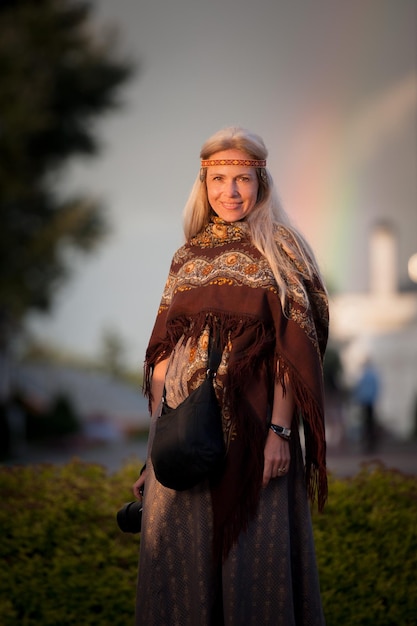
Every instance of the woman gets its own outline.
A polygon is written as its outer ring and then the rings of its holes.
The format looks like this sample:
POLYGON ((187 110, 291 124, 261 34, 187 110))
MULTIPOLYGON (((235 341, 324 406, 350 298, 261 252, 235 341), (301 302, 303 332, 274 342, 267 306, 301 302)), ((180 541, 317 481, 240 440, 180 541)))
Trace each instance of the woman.
POLYGON ((149 451, 165 383, 167 404, 175 407, 204 380, 210 335, 220 337, 223 357, 214 383, 221 407, 227 452, 225 468, 219 482, 205 482, 187 491, 177 492, 164 487, 156 480, 149 457, 146 469, 133 487, 136 498, 145 484, 143 523, 137 596, 137 625, 286 625, 324 624, 312 535, 308 496, 322 509, 327 493, 323 404, 322 361, 327 340, 328 322, 327 298, 312 251, 299 233, 291 226, 278 201, 266 163, 267 150, 261 138, 240 128, 229 128, 216 133, 202 146, 201 168, 185 208, 184 225, 186 244, 175 253, 146 355, 146 388, 152 415, 149 451), (305 464, 301 452, 299 422, 304 424, 305 464))

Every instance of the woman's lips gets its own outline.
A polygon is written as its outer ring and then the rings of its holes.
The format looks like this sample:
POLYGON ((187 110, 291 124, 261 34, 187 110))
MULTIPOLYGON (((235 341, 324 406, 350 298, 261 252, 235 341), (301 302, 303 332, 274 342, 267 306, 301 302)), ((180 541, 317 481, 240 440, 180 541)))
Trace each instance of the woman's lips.
POLYGON ((228 210, 232 210, 240 208, 241 204, 239 203, 223 203, 223 207, 228 210))

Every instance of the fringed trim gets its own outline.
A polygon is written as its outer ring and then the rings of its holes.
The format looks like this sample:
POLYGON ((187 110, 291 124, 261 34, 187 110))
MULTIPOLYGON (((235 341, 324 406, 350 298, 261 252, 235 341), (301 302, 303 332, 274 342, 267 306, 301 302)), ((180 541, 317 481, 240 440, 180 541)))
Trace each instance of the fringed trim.
POLYGON ((286 383, 290 385, 293 393, 296 406, 300 412, 303 422, 305 441, 305 474, 307 490, 310 501, 314 503, 317 497, 318 510, 322 511, 326 502, 328 493, 326 462, 326 447, 324 413, 320 404, 312 394, 301 379, 296 369, 291 366, 288 362, 278 357, 277 377, 284 390, 286 383))
POLYGON ((246 452, 244 460, 244 471, 241 482, 241 492, 232 514, 225 525, 223 531, 223 544, 222 556, 225 560, 231 548, 236 541, 240 533, 246 531, 250 522, 255 516, 257 511, 262 484, 262 480, 264 459, 263 455, 265 435, 265 430, 257 418, 247 413, 245 414, 247 426, 243 443, 246 452))
POLYGON ((253 363, 254 358, 264 355, 268 344, 272 345, 273 340, 271 331, 267 331, 264 324, 257 319, 248 316, 212 311, 202 311, 191 317, 184 315, 165 322, 166 326, 164 330, 165 338, 162 340, 150 341, 147 351, 144 365, 143 392, 148 399, 150 406, 152 401, 151 389, 153 369, 158 362, 170 354, 181 338, 185 343, 190 339, 196 343, 204 330, 208 328, 211 334, 216 333, 221 346, 226 346, 231 339, 239 344, 239 338, 249 330, 251 341, 249 345, 244 347, 244 351, 233 353, 236 363, 232 375, 228 376, 228 383, 229 391, 234 387, 239 386, 242 378, 248 370, 248 365, 253 363))
POLYGON ((273 331, 267 329, 264 323, 257 319, 245 319, 225 315, 216 317, 215 321, 223 345, 231 339, 233 345, 225 380, 225 394, 224 401, 228 406, 233 422, 233 429, 236 433, 229 446, 226 470, 219 488, 212 491, 215 517, 213 545, 215 558, 220 558, 224 561, 241 533, 247 530, 249 523, 256 515, 261 491, 264 461, 264 447, 267 430, 266 425, 267 407, 273 398, 264 396, 265 414, 256 406, 250 405, 252 385, 248 390, 248 381, 252 381, 255 386, 258 375, 267 396, 269 389, 273 390, 274 372, 273 368, 275 339, 273 331))
POLYGON ((197 341, 204 329, 207 328, 212 332, 216 332, 222 346, 226 346, 230 338, 234 339, 240 336, 243 332, 247 333, 248 329, 251 334, 251 345, 245 351, 245 360, 252 358, 252 355, 258 353, 264 337, 267 333, 264 324, 257 319, 250 316, 223 313, 223 311, 217 312, 214 310, 206 311, 204 310, 191 317, 183 316, 179 316, 174 319, 167 322, 167 331, 169 342, 172 347, 184 336, 184 343, 190 338, 197 341), (252 335, 253 329, 255 329, 255 340, 252 335))
POLYGON ((233 546, 236 542, 241 532, 246 531, 250 522, 256 516, 262 484, 263 466, 263 453, 265 437, 265 427, 242 398, 234 397, 233 402, 233 414, 239 415, 237 438, 231 444, 228 455, 226 468, 220 484, 212 489, 214 521, 213 551, 215 560, 220 559, 224 562, 233 546))
MULTIPOLYGON (((254 373, 258 372, 261 378, 269 373, 273 383, 273 340, 267 350, 271 338, 262 324, 258 324, 251 334, 253 341, 248 349, 241 353, 241 358, 229 364, 227 383, 227 400, 230 404, 230 411, 234 419, 237 436, 236 444, 240 450, 242 455, 241 464, 237 463, 239 475, 238 480, 240 492, 232 497, 234 505, 222 528, 222 559, 225 560, 231 548, 237 540, 240 533, 246 531, 251 520, 255 517, 258 507, 261 489, 264 463, 264 450, 266 434, 266 411, 264 420, 257 414, 256 407, 252 408, 244 391, 248 380, 253 379, 254 373)), ((269 398, 265 398, 265 408, 272 403, 272 393, 269 398)), ((274 385, 270 384, 267 388, 271 389, 274 385)))
POLYGON ((314 503, 317 495, 317 507, 319 512, 322 512, 326 503, 328 495, 327 478, 327 471, 325 467, 321 466, 316 466, 312 463, 306 463, 306 480, 308 496, 311 502, 314 503))

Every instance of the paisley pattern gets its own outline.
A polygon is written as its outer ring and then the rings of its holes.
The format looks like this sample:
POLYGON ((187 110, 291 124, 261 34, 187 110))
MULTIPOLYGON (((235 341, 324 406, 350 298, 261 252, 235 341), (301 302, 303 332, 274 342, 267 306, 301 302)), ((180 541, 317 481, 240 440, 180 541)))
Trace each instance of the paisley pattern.
MULTIPOLYGON (((263 287, 277 292, 274 277, 266 260, 255 260, 250 254, 235 250, 229 250, 223 254, 218 255, 214 263, 206 258, 199 258, 191 254, 187 255, 189 259, 185 258, 184 263, 177 275, 176 280, 170 283, 170 287, 175 286, 175 290, 190 289, 210 284, 246 285, 253 288, 263 287)), ((169 291, 166 295, 168 301, 170 296, 169 291)))
MULTIPOLYGON (((255 289, 262 288, 279 296, 279 290, 272 271, 267 261, 251 243, 247 222, 226 223, 215 217, 202 232, 197 235, 175 253, 168 278, 166 282, 160 306, 159 313, 169 307, 175 294, 209 285, 245 286, 255 289), (203 253, 206 249, 217 250, 215 257, 203 253), (228 248, 223 253, 219 253, 218 247, 228 248)), ((307 295, 294 279, 294 271, 284 276, 288 292, 288 299, 286 315, 298 325, 308 337, 321 357, 324 351, 323 346, 328 337, 318 337, 315 319, 328 320, 328 298, 318 278, 316 288, 311 284, 307 295)), ((293 236, 284 226, 278 226, 276 232, 276 240, 291 261, 294 270, 301 275, 306 275, 306 269, 295 254, 293 236)))

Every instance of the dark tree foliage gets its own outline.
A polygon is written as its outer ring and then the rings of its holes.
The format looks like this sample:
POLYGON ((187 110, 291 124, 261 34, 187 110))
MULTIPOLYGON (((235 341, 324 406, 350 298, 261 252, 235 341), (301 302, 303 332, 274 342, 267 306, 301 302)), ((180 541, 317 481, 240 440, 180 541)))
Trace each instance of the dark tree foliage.
POLYGON ((18 323, 29 310, 49 310, 56 287, 67 277, 68 270, 64 253, 69 247, 89 252, 107 230, 102 206, 94 200, 84 197, 64 197, 58 183, 64 167, 72 158, 82 155, 94 156, 99 148, 93 122, 100 116, 118 106, 117 94, 134 69, 128 60, 117 58, 114 39, 94 29, 91 3, 72 0, 0 0, 0 315, 18 323))

